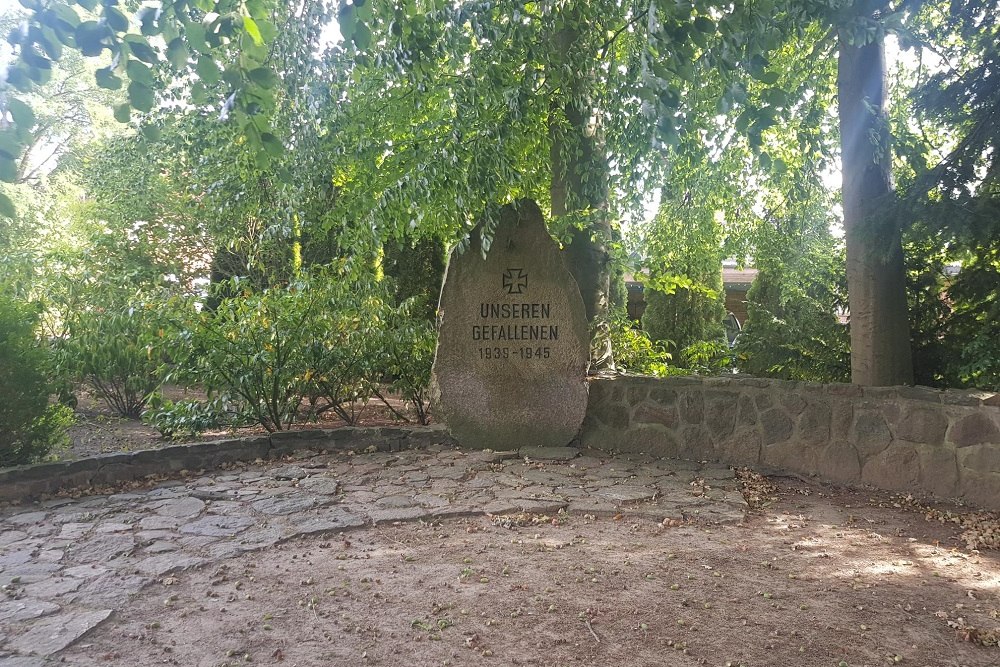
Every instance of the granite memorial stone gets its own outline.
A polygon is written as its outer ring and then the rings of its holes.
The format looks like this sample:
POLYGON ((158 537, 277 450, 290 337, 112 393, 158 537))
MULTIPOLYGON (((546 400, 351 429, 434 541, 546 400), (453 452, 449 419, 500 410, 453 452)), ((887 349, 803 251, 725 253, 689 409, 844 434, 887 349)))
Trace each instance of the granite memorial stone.
POLYGON ((438 413, 456 439, 465 446, 498 449, 567 445, 578 433, 587 407, 586 375, 589 357, 589 331, 582 298, 557 246, 548 233, 540 210, 533 201, 523 200, 503 208, 489 250, 483 258, 479 227, 473 231, 471 244, 464 252, 452 251, 439 304, 439 339, 433 368, 432 391, 438 413))

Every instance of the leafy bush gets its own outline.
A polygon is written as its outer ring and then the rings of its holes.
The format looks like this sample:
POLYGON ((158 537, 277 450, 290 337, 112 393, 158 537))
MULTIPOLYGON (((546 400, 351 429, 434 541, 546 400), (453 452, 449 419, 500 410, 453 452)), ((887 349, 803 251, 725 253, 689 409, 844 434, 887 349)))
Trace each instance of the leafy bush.
POLYGON ((429 421, 429 399, 428 390, 436 343, 436 330, 432 323, 422 318, 414 318, 410 310, 420 300, 408 300, 392 313, 382 338, 381 369, 392 391, 397 393, 414 408, 419 423, 426 425, 429 421))
POLYGON ((64 314, 66 318, 66 334, 56 344, 59 366, 70 375, 78 377, 91 386, 113 411, 127 418, 139 418, 150 395, 161 383, 164 358, 160 355, 165 335, 159 299, 125 299, 108 292, 104 305, 87 307, 75 312, 64 314))
POLYGON ((823 382, 845 382, 850 376, 849 337, 848 328, 838 322, 836 312, 844 303, 836 259, 822 260, 813 257, 813 265, 794 273, 777 267, 761 269, 748 293, 748 319, 736 345, 738 370, 762 377, 823 382))
POLYGON ((38 343, 33 332, 38 318, 38 310, 0 295, 0 425, 0 467, 34 462, 44 457, 54 447, 66 441, 65 431, 72 422, 72 411, 63 405, 50 405, 48 401, 50 388, 46 370, 48 362, 46 351, 38 343))
POLYGON ((217 399, 208 402, 191 400, 172 401, 154 393, 149 402, 149 406, 143 414, 143 421, 157 429, 163 437, 177 439, 196 436, 208 429, 223 426, 228 421, 221 401, 217 399))
POLYGON ((308 367, 306 391, 311 418, 330 410, 348 424, 355 424, 371 397, 377 393, 377 384, 384 374, 383 339, 392 310, 386 285, 368 276, 352 277, 343 274, 323 277, 312 281, 309 289, 321 300, 321 307, 311 320, 312 335, 305 343, 306 362, 308 367))
POLYGON ((710 341, 698 341, 681 350, 681 357, 686 370, 692 374, 701 375, 714 375, 729 371, 733 368, 734 356, 725 340, 714 340, 710 341))
MULTIPOLYGON (((235 278, 221 286, 224 296, 184 327, 179 327, 172 348, 179 358, 171 380, 200 384, 217 400, 234 404, 239 418, 261 424, 267 431, 283 431, 299 419, 314 419, 330 411, 349 424, 355 424, 373 395, 385 400, 381 388, 386 385, 413 405, 421 422, 427 422, 427 387, 434 347, 433 325, 412 311, 419 299, 406 300, 400 307, 393 306, 392 285, 365 272, 359 275, 343 264, 314 268, 289 284, 258 291, 250 283, 235 278)), ((156 409, 148 419, 171 432, 200 426, 200 415, 192 407, 175 404, 156 409)))
POLYGON ((239 404, 241 412, 270 431, 283 430, 295 420, 304 395, 308 368, 305 349, 312 336, 312 321, 319 309, 318 298, 300 283, 254 292, 237 277, 220 286, 226 294, 212 311, 203 312, 192 328, 183 332, 179 340, 187 345, 187 362, 182 364, 177 377, 202 383, 211 394, 218 392, 239 404))
POLYGON ((652 283, 645 293, 647 305, 642 317, 642 327, 653 341, 670 341, 680 350, 699 342, 724 340, 725 333, 723 322, 726 315, 723 299, 721 269, 702 277, 703 282, 699 283, 684 276, 665 276, 652 283))
POLYGON ((670 367, 672 356, 668 349, 669 343, 664 341, 654 341, 621 311, 613 317, 610 333, 616 364, 621 371, 637 374, 663 377, 671 374, 670 367))

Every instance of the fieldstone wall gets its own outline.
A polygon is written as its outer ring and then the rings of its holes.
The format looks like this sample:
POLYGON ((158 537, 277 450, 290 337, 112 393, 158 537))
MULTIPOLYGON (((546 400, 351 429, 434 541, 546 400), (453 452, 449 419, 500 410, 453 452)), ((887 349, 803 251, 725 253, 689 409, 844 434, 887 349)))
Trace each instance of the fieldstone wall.
POLYGON ((283 431, 264 436, 175 445, 156 449, 97 456, 83 459, 14 467, 0 470, 0 501, 24 501, 63 490, 109 485, 183 471, 211 470, 228 463, 277 458, 301 449, 324 451, 361 451, 373 447, 379 451, 397 451, 437 444, 455 444, 442 426, 401 428, 348 428, 283 431))
POLYGON ((752 378, 650 378, 628 376, 591 380, 588 411, 580 440, 584 447, 726 463, 790 471, 848 484, 868 484, 885 489, 930 494, 945 498, 961 498, 978 506, 1000 509, 1000 395, 983 392, 940 391, 922 387, 891 387, 863 388, 855 385, 802 383, 752 378))

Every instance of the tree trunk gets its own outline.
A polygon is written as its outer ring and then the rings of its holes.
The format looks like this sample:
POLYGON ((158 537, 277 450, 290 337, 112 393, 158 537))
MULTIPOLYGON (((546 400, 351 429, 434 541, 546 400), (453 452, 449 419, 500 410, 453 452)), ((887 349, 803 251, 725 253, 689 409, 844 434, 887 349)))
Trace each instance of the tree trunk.
MULTIPOLYGON (((592 333, 591 358, 591 372, 614 368, 609 332, 610 283, 612 268, 610 248, 613 238, 612 226, 606 211, 608 192, 609 170, 606 153, 600 131, 589 102, 590 73, 577 71, 574 81, 563 80, 565 104, 553 103, 550 113, 551 204, 553 217, 588 211, 588 223, 581 229, 575 226, 571 230, 571 241, 565 250, 568 267, 581 291, 592 333)), ((553 41, 556 54, 565 54, 578 47, 579 31, 574 16, 568 24, 557 32, 553 41)), ((557 55, 555 69, 560 69, 557 55)))
POLYGON ((872 386, 912 384, 913 376, 901 235, 899 227, 878 213, 892 195, 891 156, 885 108, 885 53, 881 38, 861 46, 850 46, 841 35, 838 78, 839 110, 842 151, 844 225, 847 245, 847 271, 850 317, 852 383, 872 386))

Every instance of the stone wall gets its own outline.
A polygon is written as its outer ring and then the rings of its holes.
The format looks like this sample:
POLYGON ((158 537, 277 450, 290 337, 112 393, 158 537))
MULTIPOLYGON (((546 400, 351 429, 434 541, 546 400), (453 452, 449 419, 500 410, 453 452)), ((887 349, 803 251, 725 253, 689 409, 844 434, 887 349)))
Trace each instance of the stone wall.
POLYGON ((940 391, 922 387, 863 388, 855 385, 799 383, 751 378, 647 378, 626 376, 612 379, 596 379, 591 382, 588 412, 581 435, 582 446, 625 452, 646 452, 657 456, 712 460, 764 469, 786 470, 847 484, 868 484, 886 489, 961 498, 978 506, 1000 509, 1000 393, 940 391))
POLYGON ((321 451, 361 451, 373 446, 380 451, 395 451, 437 444, 455 444, 443 427, 379 428, 348 428, 326 430, 320 429, 278 432, 265 436, 174 445, 156 449, 97 456, 83 459, 14 467, 0 470, 0 501, 25 501, 62 490, 112 485, 159 475, 168 475, 188 471, 211 470, 232 462, 277 458, 303 448, 321 451))

